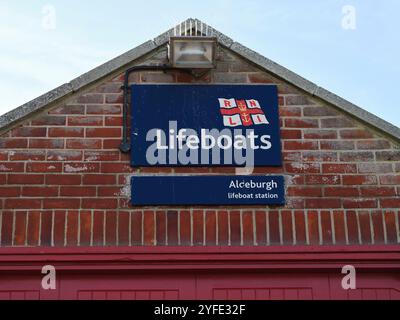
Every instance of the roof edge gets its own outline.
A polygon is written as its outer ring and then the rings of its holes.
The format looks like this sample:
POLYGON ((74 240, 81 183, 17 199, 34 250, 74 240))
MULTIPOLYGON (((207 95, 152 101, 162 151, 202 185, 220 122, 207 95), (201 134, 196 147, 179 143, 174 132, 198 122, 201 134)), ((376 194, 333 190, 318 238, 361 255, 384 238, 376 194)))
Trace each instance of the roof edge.
POLYGON ((91 84, 112 73, 167 43, 170 37, 176 35, 178 28, 180 32, 186 32, 195 28, 206 35, 216 37, 219 43, 256 65, 309 94, 314 97, 320 98, 344 112, 381 131, 400 141, 400 128, 365 110, 308 80, 291 71, 277 63, 246 47, 208 25, 197 19, 190 18, 175 27, 168 30, 152 40, 146 42, 95 68, 72 80, 68 83, 62 85, 24 104, 5 114, 0 116, 0 130, 2 131, 6 128, 11 126, 25 118, 30 114, 41 109, 50 104, 91 84))

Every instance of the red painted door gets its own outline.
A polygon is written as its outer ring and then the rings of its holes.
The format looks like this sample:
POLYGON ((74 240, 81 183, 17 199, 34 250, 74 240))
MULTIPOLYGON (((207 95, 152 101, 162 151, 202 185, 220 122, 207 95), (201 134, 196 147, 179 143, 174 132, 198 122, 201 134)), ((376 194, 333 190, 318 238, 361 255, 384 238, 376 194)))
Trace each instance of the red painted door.
POLYGON ((70 299, 91 300, 191 300, 195 299, 204 300, 305 300, 332 299, 347 300, 351 299, 364 300, 400 300, 400 273, 361 273, 357 275, 357 290, 342 290, 341 285, 342 276, 330 272, 298 273, 258 272, 182 272, 178 273, 146 272, 111 273, 87 274, 59 274, 56 291, 45 291, 40 289, 40 277, 13 275, 0 277, 0 300, 70 299))

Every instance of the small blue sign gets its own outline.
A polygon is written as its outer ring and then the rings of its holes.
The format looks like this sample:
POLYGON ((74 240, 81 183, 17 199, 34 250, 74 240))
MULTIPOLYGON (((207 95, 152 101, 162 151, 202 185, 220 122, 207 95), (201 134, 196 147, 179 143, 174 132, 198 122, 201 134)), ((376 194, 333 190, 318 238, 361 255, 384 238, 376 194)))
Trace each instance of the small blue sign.
POLYGON ((141 85, 134 84, 131 89, 132 97, 131 166, 167 166, 171 167, 180 166, 233 166, 242 167, 265 166, 282 166, 277 86, 273 85, 141 85))
POLYGON ((161 205, 170 206, 193 205, 282 205, 285 203, 284 194, 284 178, 281 176, 136 176, 131 179, 132 196, 131 201, 132 206, 150 206, 161 205))

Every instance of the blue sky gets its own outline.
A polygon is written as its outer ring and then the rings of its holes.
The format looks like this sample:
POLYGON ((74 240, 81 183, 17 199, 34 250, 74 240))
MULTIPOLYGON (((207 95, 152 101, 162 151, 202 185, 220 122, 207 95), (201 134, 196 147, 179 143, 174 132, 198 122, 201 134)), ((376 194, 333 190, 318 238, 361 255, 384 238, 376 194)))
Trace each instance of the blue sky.
POLYGON ((400 12, 400 0, 321 0, 228 0, 176 1, 154 0, 150 1, 122 0, 111 1, 53 0, 44 1, 40 0, 0 0, 0 114, 4 113, 70 80, 108 60, 156 36, 189 17, 198 18, 241 43, 277 62, 306 78, 400 127, 400 118, 398 98, 400 43, 399 39, 400 23, 398 16, 400 12), (347 4, 355 8, 355 29, 344 29, 342 23, 347 14, 342 11, 347 4))

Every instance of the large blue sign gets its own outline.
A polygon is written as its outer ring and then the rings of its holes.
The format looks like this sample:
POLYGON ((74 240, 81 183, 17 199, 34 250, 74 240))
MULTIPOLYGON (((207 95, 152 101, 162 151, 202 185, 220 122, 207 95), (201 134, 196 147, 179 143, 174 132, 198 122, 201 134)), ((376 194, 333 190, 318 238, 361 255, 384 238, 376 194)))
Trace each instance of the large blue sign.
POLYGON ((131 204, 134 206, 147 206, 164 205, 168 206, 181 205, 284 205, 284 178, 281 176, 135 176, 131 178, 132 193, 131 204))
POLYGON ((242 167, 265 166, 281 166, 281 150, 277 87, 273 85, 132 85, 132 106, 131 165, 136 166, 235 166, 242 167))

